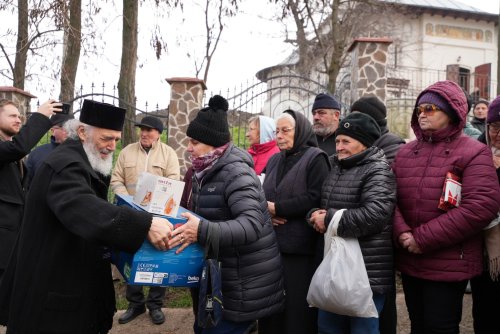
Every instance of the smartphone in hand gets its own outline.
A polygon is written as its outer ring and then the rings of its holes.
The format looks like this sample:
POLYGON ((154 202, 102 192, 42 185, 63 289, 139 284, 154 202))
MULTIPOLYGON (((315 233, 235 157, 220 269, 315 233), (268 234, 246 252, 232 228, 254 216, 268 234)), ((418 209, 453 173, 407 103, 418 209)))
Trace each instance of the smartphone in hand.
POLYGON ((67 103, 62 103, 61 111, 62 110, 60 113, 63 114, 69 114, 71 106, 71 104, 67 103))

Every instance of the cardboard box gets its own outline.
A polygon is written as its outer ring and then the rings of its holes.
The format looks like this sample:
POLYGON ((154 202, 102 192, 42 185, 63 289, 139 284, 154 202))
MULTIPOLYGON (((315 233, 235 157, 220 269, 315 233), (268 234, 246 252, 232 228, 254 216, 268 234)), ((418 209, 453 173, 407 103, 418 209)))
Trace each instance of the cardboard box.
MULTIPOLYGON (((145 240, 140 249, 134 254, 114 251, 112 254, 112 261, 116 266, 129 285, 137 285, 160 286, 187 287, 198 287, 204 260, 204 249, 197 243, 191 244, 179 254, 174 254, 178 247, 167 251, 160 251, 153 247, 149 241, 145 240)), ((117 205, 126 205, 139 210, 144 210, 133 202, 132 196, 123 196, 117 195, 117 205)), ((186 219, 181 217, 169 217, 163 216, 175 225, 185 223, 186 219)), ((178 213, 189 211, 183 208, 179 208, 178 213)))
POLYGON ((141 172, 138 178, 136 192, 133 198, 133 202, 148 212, 155 214, 176 217, 179 207, 184 187, 184 182, 163 177, 146 172, 141 172))

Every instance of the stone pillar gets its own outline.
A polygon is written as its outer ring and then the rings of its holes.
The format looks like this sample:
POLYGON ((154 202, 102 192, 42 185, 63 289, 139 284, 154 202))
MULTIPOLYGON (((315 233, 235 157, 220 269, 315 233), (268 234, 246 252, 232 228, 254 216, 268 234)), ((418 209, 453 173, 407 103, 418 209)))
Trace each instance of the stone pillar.
POLYGON ((186 135, 187 127, 190 121, 193 120, 197 113, 202 107, 204 92, 206 86, 203 80, 195 78, 166 78, 167 82, 171 85, 171 95, 169 107, 169 116, 168 127, 169 145, 176 151, 181 169, 181 176, 185 175, 186 171, 190 166, 187 150, 188 140, 186 135))
POLYGON ((31 112, 31 108, 30 103, 32 98, 36 98, 37 97, 25 91, 15 87, 7 86, 0 86, 0 99, 6 99, 11 100, 18 104, 19 108, 18 109, 22 116, 23 120, 26 120, 26 115, 31 112))
POLYGON ((386 66, 388 55, 388 48, 392 41, 390 38, 356 38, 351 45, 348 50, 351 54, 352 67, 351 78, 351 101, 353 102, 363 96, 375 96, 385 103, 386 97, 386 87, 387 83, 386 70, 386 66))

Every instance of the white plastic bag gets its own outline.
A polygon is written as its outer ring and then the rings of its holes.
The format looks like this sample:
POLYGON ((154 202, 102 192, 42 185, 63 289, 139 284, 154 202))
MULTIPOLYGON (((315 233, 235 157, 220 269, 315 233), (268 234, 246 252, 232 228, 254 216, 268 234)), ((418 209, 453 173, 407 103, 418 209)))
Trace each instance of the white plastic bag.
POLYGON ((335 214, 324 236, 325 240, 325 255, 323 260, 317 269, 311 281, 307 297, 307 301, 311 307, 316 307, 322 310, 342 315, 357 317, 373 317, 378 318, 378 313, 372 298, 372 292, 358 240, 355 238, 343 238, 336 236, 337 227, 344 210, 339 210, 335 214))

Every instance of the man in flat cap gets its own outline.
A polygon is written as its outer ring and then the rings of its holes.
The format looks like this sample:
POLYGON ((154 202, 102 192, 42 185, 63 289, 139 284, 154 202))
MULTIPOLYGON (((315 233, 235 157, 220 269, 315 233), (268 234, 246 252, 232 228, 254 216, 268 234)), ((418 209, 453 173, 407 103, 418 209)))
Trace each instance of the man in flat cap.
POLYGON ((108 104, 85 100, 81 111, 80 118, 69 138, 48 156, 39 168, 32 182, 27 198, 22 227, 16 248, 0 285, 0 324, 8 324, 8 333, 106 333, 111 329, 115 307, 115 299, 110 267, 108 247, 132 253, 136 252, 146 237, 157 249, 166 250, 168 246, 168 239, 173 227, 167 220, 124 206, 116 206, 106 201, 113 153, 120 138, 126 110, 108 104))
MULTIPOLYGON (((139 142, 130 144, 121 151, 112 174, 110 186, 115 194, 124 195, 134 195, 136 188, 139 174, 144 171, 167 178, 179 180, 180 176, 180 168, 177 155, 173 149, 159 140, 163 129, 162 121, 158 118, 153 116, 146 116, 135 126, 140 128, 140 138, 139 142)), ((161 324, 165 321, 165 317, 161 309, 163 305, 163 301, 166 289, 162 287, 150 287, 146 300, 143 291, 143 286, 133 285, 127 285, 126 297, 129 303, 128 309, 118 320, 120 324, 128 323, 144 312, 147 306, 151 320, 155 324, 161 324)))
POLYGON ((330 156, 336 153, 335 132, 337 130, 339 123, 341 105, 334 97, 328 94, 320 93, 316 97, 312 107, 313 121, 313 130, 316 135, 319 148, 326 152, 328 156, 330 156))

